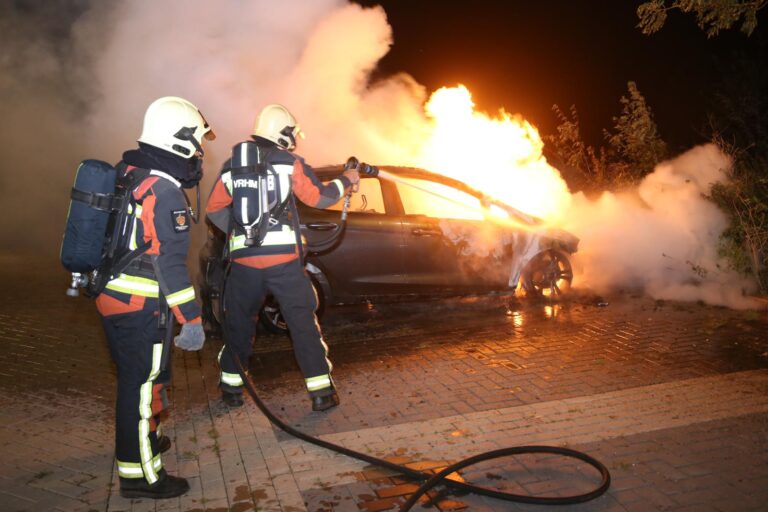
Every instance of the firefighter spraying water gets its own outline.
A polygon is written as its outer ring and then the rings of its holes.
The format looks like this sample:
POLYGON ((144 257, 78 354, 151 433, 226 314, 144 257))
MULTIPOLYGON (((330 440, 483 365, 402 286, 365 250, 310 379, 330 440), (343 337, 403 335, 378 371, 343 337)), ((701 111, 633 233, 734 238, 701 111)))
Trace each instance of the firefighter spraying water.
POLYGON ((305 160, 293 152, 301 132, 294 116, 282 105, 275 104, 264 107, 258 117, 250 139, 235 146, 212 191, 207 206, 208 218, 227 235, 226 252, 230 263, 224 286, 224 346, 219 355, 222 400, 230 407, 242 407, 243 380, 237 369, 236 360, 247 361, 251 355, 255 327, 253 319, 260 309, 268 293, 273 294, 280 304, 293 338, 296 357, 303 374, 314 411, 323 411, 338 405, 339 398, 331 377, 332 365, 316 318, 317 298, 304 268, 304 256, 295 198, 311 206, 322 208, 335 204, 346 195, 359 180, 357 168, 350 165, 339 178, 328 184, 321 183, 305 160))

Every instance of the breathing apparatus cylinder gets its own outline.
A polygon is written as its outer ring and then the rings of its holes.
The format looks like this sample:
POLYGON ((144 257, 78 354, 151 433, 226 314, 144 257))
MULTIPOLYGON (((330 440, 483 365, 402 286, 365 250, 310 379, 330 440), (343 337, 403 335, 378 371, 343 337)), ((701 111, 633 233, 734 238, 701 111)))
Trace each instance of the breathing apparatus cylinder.
POLYGON ((275 172, 269 168, 265 162, 264 150, 254 141, 246 141, 233 146, 231 164, 232 185, 233 219, 244 235, 244 246, 249 247, 260 246, 264 239, 269 228, 273 212, 277 218, 282 210, 280 206, 282 197, 279 180, 275 172), (270 192, 274 197, 270 203, 270 192))

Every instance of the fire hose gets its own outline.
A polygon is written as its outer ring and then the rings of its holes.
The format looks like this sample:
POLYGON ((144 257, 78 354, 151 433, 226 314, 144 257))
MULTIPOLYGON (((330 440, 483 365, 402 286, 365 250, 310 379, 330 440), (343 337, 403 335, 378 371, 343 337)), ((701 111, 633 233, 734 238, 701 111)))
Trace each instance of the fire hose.
POLYGON ((307 434, 288 425, 269 410, 259 396, 254 385, 237 355, 232 353, 240 376, 248 393, 261 411, 271 423, 290 435, 307 442, 362 461, 397 472, 413 479, 424 482, 400 508, 400 512, 405 512, 411 509, 420 497, 435 486, 441 484, 464 493, 474 493, 506 501, 544 505, 557 505, 576 504, 590 501, 602 495, 609 488, 611 479, 609 471, 604 464, 587 454, 569 448, 561 447, 534 445, 503 448, 486 452, 458 461, 434 475, 407 467, 335 444, 307 434), (450 478, 451 474, 463 468, 488 460, 523 454, 551 454, 580 460, 598 471, 601 478, 600 485, 588 492, 567 496, 538 496, 517 494, 458 481, 450 478))
MULTIPOLYGON (((359 161, 356 157, 350 156, 344 166, 344 170, 357 169, 359 173, 374 177, 379 177, 393 182, 402 184, 463 207, 468 206, 455 199, 404 180, 375 166, 359 161)), ((355 183, 345 195, 340 217, 340 221, 333 230, 324 240, 306 244, 311 254, 316 255, 330 251, 338 245, 345 231, 352 194, 357 192, 359 185, 355 183)), ((533 224, 536 219, 513 209, 513 215, 527 224, 533 224)))
MULTIPOLYGON (((592 456, 569 448, 540 445, 533 445, 503 448, 478 454, 459 461, 434 474, 423 472, 338 445, 309 435, 288 425, 269 410, 259 396, 251 380, 237 355, 233 354, 237 368, 247 391, 257 406, 271 423, 290 435, 307 442, 377 466, 386 468, 416 480, 424 482, 400 508, 400 512, 405 512, 411 509, 421 496, 434 487, 441 484, 464 493, 474 493, 506 501, 544 505, 559 505, 583 503, 594 499, 605 493, 610 486, 611 476, 606 466, 592 456), (484 461, 523 454, 549 454, 580 460, 595 469, 600 475, 600 483, 594 489, 584 493, 567 496, 538 496, 517 494, 458 481, 449 476, 461 469, 484 461)), ((333 248, 339 241, 345 230, 349 205, 353 188, 345 196, 340 223, 332 234, 321 242, 309 245, 310 251, 316 254, 333 248)), ((373 166, 360 162, 354 157, 349 157, 344 169, 357 168, 361 173, 398 182, 402 180, 373 166)), ((530 225, 536 220, 516 210, 510 212, 520 220, 530 225)), ((456 201, 430 190, 422 190, 452 201, 456 201)), ((407 185, 421 188, 410 183, 403 181, 407 185)))
MULTIPOLYGON (((484 214, 493 209, 499 212, 503 212, 504 218, 493 216, 492 220, 497 223, 525 230, 534 230, 540 225, 542 221, 511 206, 486 195, 482 195, 482 206, 476 208, 479 213, 484 214)), ((464 208, 475 208, 475 207, 453 198, 403 179, 391 173, 360 161, 352 155, 347 161, 344 167, 345 170, 356 169, 362 174, 383 179, 410 187, 464 208)), ((358 186, 354 185, 345 195, 341 215, 340 223, 336 225, 331 234, 321 241, 306 244, 310 254, 317 255, 328 252, 337 246, 345 232, 352 193, 357 192, 358 186)))
MULTIPOLYGON (((345 231, 347 222, 348 212, 350 205, 352 193, 357 192, 358 188, 358 184, 354 184, 345 195, 341 215, 340 222, 334 229, 333 233, 320 242, 308 243, 307 246, 311 254, 316 255, 329 251, 336 247, 345 231)), ((361 164, 356 157, 352 156, 346 162, 344 169, 347 170, 358 168, 363 172, 367 169, 374 169, 376 168, 364 163, 361 164)))

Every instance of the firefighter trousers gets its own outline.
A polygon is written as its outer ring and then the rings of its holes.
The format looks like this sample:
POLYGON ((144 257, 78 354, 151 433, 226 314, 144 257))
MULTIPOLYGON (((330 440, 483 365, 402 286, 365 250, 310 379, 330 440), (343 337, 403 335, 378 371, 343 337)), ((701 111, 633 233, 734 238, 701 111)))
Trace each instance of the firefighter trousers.
POLYGON ((327 357, 327 346, 324 341, 316 318, 317 298, 309 277, 298 259, 290 262, 261 269, 253 268, 233 262, 226 280, 224 295, 224 346, 219 355, 221 374, 220 386, 223 390, 233 393, 241 393, 243 384, 233 356, 237 355, 245 368, 251 355, 256 326, 255 321, 267 294, 271 293, 279 303, 282 314, 287 324, 294 348, 295 356, 304 377, 309 396, 324 396, 333 393, 331 374, 332 366, 327 357))
POLYGON ((116 437, 116 455, 119 477, 124 478, 144 478, 150 485, 158 480, 163 466, 158 446, 160 415, 166 404, 164 384, 170 381, 169 371, 162 368, 163 350, 170 351, 170 347, 164 347, 164 337, 166 330, 160 328, 158 320, 158 300, 148 298, 142 310, 129 313, 103 316, 102 321, 108 341, 112 358, 117 368, 116 437))

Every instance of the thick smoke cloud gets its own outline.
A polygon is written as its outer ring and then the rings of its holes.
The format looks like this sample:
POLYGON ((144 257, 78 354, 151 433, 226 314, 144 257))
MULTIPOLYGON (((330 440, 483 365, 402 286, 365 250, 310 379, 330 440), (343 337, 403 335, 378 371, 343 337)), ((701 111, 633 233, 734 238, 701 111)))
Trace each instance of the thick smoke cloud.
POLYGON ((422 129, 424 90, 405 74, 369 87, 367 76, 391 44, 391 31, 382 8, 365 9, 342 0, 239 1, 169 0, 126 0, 108 2, 19 2, 1 7, 0 36, 0 83, 3 145, 0 199, 4 221, 0 227, 2 249, 57 252, 76 163, 87 157, 116 162, 124 150, 135 146, 146 106, 157 97, 174 94, 191 100, 201 109, 217 132, 219 138, 207 147, 204 196, 221 162, 226 159, 231 146, 248 136, 258 112, 267 103, 284 102, 296 116, 307 136, 300 150, 314 166, 341 162, 354 153, 364 160, 401 163, 414 148, 397 141, 397 134, 422 129))
MULTIPOLYGON (((131 141, 140 122, 144 106, 160 95, 180 95, 196 103, 221 137, 210 146, 209 168, 216 171, 216 163, 224 160, 231 146, 248 135, 258 112, 266 103, 284 103, 295 114, 307 136, 299 150, 315 164, 339 163, 355 151, 372 159, 386 156, 376 141, 394 140, 392 131, 403 127, 389 119, 398 114, 388 108, 404 109, 407 118, 418 118, 424 93, 410 80, 392 80, 368 89, 368 76, 380 58, 387 53, 392 33, 382 8, 365 9, 339 0, 288 1, 284 2, 227 0, 218 2, 129 0, 118 3, 111 10, 89 18, 82 28, 89 30, 95 22, 111 26, 109 37, 93 62, 93 70, 99 84, 100 98, 92 105, 89 129, 93 146, 115 152, 131 141)), ((392 150, 404 151, 393 144, 392 150)))
MULTIPOLYGON (((258 110, 267 103, 282 102, 294 112, 307 135, 299 150, 314 165, 340 163, 353 154, 366 161, 394 165, 414 165, 433 128, 422 110, 428 93, 406 73, 370 84, 370 73, 392 44, 391 29, 381 8, 363 8, 343 0, 216 0, 123 0, 106 2, 83 0, 49 2, 28 0, 0 4, 0 141, 0 251, 55 253, 58 249, 76 163, 87 157, 116 162, 124 150, 135 146, 146 106, 158 96, 180 95, 196 103, 217 131, 218 139, 207 146, 204 196, 232 145, 248 136, 258 110)), ((741 291, 747 284, 726 271, 714 248, 725 221, 723 215, 701 197, 711 183, 722 178, 727 161, 715 148, 705 146, 661 166, 637 190, 620 195, 606 194, 596 203, 574 195, 563 225, 582 239, 577 260, 577 280, 597 289, 613 286, 642 286, 655 296, 744 306, 741 291)))
POLYGON ((717 254, 718 238, 728 224, 724 214, 705 198, 713 184, 724 181, 731 162, 714 144, 694 148, 676 158, 658 165, 652 174, 648 175, 636 189, 619 194, 605 193, 596 201, 590 201, 580 194, 573 196, 571 208, 563 221, 564 226, 581 237, 580 250, 575 259, 578 279, 596 290, 605 290, 616 286, 642 288, 656 299, 700 300, 713 304, 743 308, 757 306, 754 302, 743 296, 743 292, 753 292, 755 284, 728 270, 728 263, 717 254))
POLYGON ((0 202, 0 249, 45 249, 50 246, 58 247, 66 205, 65 199, 78 153, 76 133, 81 123, 81 100, 71 86, 74 74, 68 71, 72 60, 72 43, 68 36, 68 27, 81 7, 76 1, 55 6, 41 3, 33 9, 21 9, 8 1, 0 4, 0 120, 0 202))

